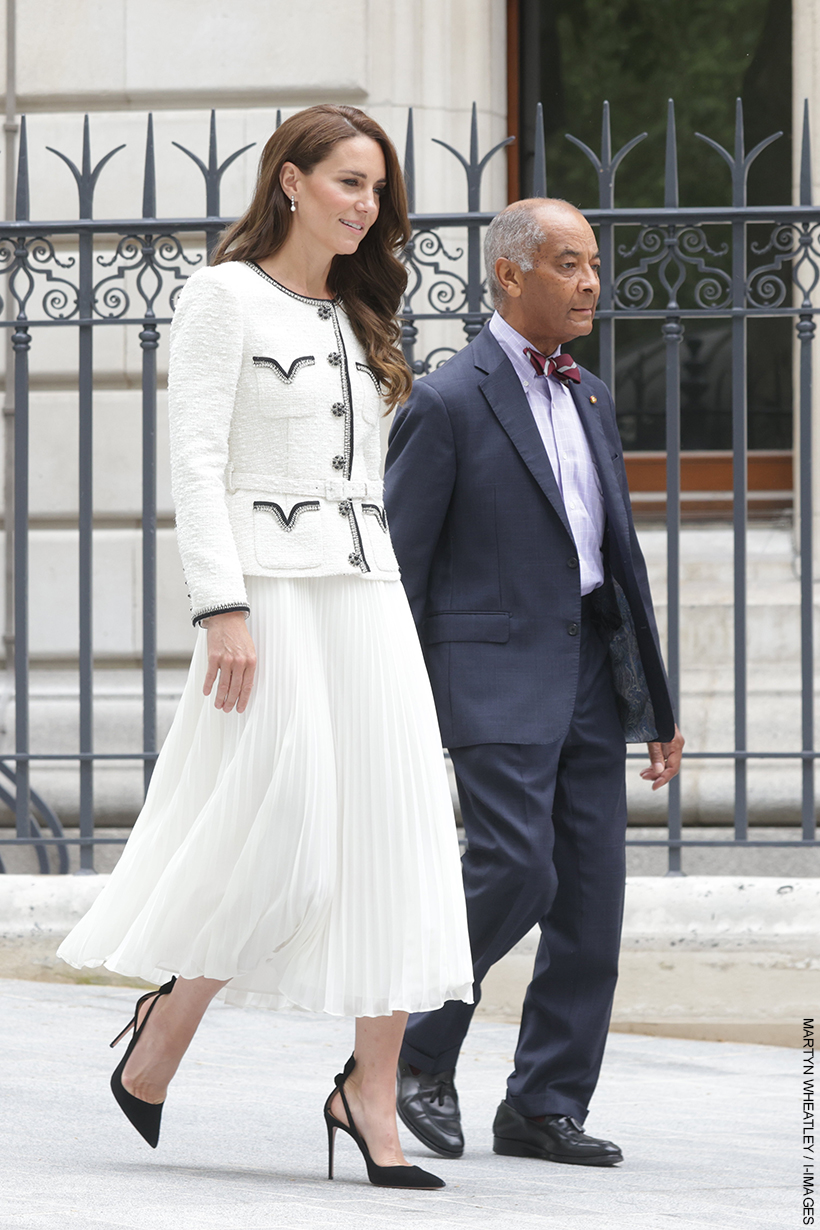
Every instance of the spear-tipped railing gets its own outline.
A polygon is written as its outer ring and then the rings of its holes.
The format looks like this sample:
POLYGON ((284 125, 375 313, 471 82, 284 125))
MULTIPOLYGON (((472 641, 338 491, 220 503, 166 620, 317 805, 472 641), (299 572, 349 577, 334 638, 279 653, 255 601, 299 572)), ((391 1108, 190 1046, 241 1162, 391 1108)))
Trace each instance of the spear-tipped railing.
MULTIPOLYGON (((14 627, 6 630, 15 678, 15 752, 0 756, 0 796, 16 813, 16 837, 0 840, 34 845, 42 869, 48 845, 56 845, 65 871, 68 845, 58 818, 29 782, 32 761, 75 761, 80 770, 80 867, 92 871, 94 846, 106 840, 94 834, 93 765, 102 760, 143 761, 146 787, 157 753, 156 413, 157 348, 187 274, 206 261, 228 219, 220 215, 224 174, 252 146, 248 143, 219 161, 216 116, 211 112, 206 160, 176 141, 172 143, 201 170, 205 188, 204 215, 158 219, 154 119, 147 120, 140 217, 98 220, 93 217, 97 183, 122 144, 92 162, 89 119, 84 119, 79 166, 64 151, 51 150, 70 171, 78 191, 78 219, 32 222, 26 119, 20 123, 15 217, 0 228, 0 272, 6 283, 1 327, 10 329, 14 361, 14 438, 16 483, 6 526, 14 525, 14 627), (142 593, 143 751, 95 753, 93 735, 92 555, 94 523, 92 492, 93 340, 95 328, 119 324, 137 330, 142 354, 142 593), (31 752, 29 702, 29 492, 29 355, 33 340, 52 327, 76 327, 78 339, 79 460, 79 752, 31 752)), ((697 133, 730 169, 730 205, 700 208, 679 203, 677 137, 672 100, 667 109, 664 195, 659 205, 637 209, 615 205, 615 175, 626 156, 647 136, 641 132, 613 153, 608 102, 603 105, 600 151, 567 134, 597 173, 598 202, 584 212, 598 233, 601 256, 601 294, 598 311, 599 373, 613 389, 616 383, 615 342, 617 320, 656 320, 664 349, 667 488, 667 655, 672 691, 680 696, 680 475, 682 406, 680 346, 688 323, 725 320, 732 339, 735 747, 721 752, 687 751, 687 760, 723 759, 735 763, 735 842, 748 840, 748 761, 797 759, 802 765, 802 842, 816 845, 814 784, 812 498, 812 351, 820 274, 820 208, 812 204, 808 107, 803 118, 799 203, 793 205, 748 206, 745 189, 751 165, 780 134, 772 134, 746 153, 741 104, 737 104, 733 152, 697 133), (749 751, 747 707, 747 320, 780 316, 794 319, 799 356, 798 432, 801 647, 801 748, 797 752, 749 751)), ((465 172, 464 210, 419 212, 414 114, 408 111, 403 158, 413 233, 406 251, 408 283, 402 306, 402 346, 415 372, 425 373, 478 333, 490 314, 481 264, 481 239, 494 211, 480 208, 487 167, 512 138, 480 151, 478 111, 472 105, 467 153, 438 140, 465 172)), ((684 846, 727 843, 683 841, 680 783, 669 790, 669 830, 670 872, 680 872, 684 846)), ((548 192, 543 109, 538 105, 532 194, 548 192)))

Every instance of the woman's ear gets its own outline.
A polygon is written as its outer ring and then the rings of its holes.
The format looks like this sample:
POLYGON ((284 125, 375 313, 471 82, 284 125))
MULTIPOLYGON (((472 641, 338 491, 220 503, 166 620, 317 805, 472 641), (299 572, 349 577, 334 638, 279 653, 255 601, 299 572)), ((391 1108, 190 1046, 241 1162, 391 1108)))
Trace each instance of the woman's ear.
POLYGON ((295 164, 286 161, 281 167, 279 179, 281 187, 286 197, 297 196, 297 189, 301 176, 299 171, 295 164))

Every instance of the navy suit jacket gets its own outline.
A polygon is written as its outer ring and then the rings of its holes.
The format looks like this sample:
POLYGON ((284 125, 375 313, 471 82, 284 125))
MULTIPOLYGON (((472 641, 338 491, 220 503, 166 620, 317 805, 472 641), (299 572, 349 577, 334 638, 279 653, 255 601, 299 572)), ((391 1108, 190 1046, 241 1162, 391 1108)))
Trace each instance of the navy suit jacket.
MULTIPOLYGON (((486 743, 547 743, 565 737, 573 711, 579 668, 581 601, 578 561, 562 498, 522 385, 503 351, 486 327, 473 342, 416 384, 407 403, 398 411, 391 432, 385 472, 385 504, 402 578, 419 632, 435 698, 444 746, 455 747, 486 743)), ((627 740, 673 738, 674 718, 658 640, 645 565, 634 529, 621 446, 611 396, 602 381, 581 368, 582 383, 570 385, 598 471, 606 509, 605 568, 608 587, 616 602, 611 651, 627 740)))

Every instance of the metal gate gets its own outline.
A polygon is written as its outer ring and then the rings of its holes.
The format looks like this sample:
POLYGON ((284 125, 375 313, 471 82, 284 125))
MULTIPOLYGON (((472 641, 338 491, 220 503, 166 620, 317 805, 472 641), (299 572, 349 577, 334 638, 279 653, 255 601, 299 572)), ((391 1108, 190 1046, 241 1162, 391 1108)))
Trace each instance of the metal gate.
MULTIPOLYGON (((54 149, 75 179, 79 196, 79 219, 46 223, 29 221, 29 166, 24 119, 20 131, 15 218, 0 229, 0 276, 5 279, 4 320, 13 354, 13 390, 7 389, 6 419, 13 427, 14 491, 6 513, 8 594, 6 643, 14 671, 15 751, 0 756, 0 797, 15 812, 16 836, 0 839, 0 845, 33 845, 45 872, 47 845, 58 847, 60 871, 68 870, 67 845, 79 843, 81 871, 93 872, 95 845, 118 840, 95 836, 93 770, 101 760, 143 761, 146 787, 157 755, 157 679, 156 484, 157 348, 187 274, 203 263, 228 219, 220 217, 220 182, 225 171, 250 145, 219 161, 215 118, 212 114, 207 161, 177 145, 201 170, 205 188, 205 212, 199 217, 157 219, 153 127, 148 116, 141 216, 130 219, 93 220, 94 194, 100 175, 121 145, 92 165, 89 120, 84 123, 81 167, 54 149), (52 328, 76 330, 78 353, 79 463, 79 747, 72 753, 31 752, 29 694, 29 351, 52 328), (92 611, 94 333, 115 323, 137 331, 142 355, 142 751, 103 754, 94 750, 94 646, 92 611), (49 760, 79 763, 79 837, 66 838, 57 814, 29 783, 32 762, 49 760)), ((687 751, 685 759, 723 759, 734 763, 734 835, 725 841, 683 840, 680 779, 669 786, 668 834, 639 844, 668 847, 670 873, 681 871, 681 851, 685 845, 787 845, 749 839, 747 769, 751 760, 789 760, 802 765, 802 843, 816 846, 814 782, 812 508, 812 356, 820 259, 817 243, 820 208, 812 205, 808 111, 803 118, 799 205, 763 207, 745 204, 748 167, 780 133, 745 151, 742 109, 738 100, 734 150, 728 151, 706 136, 701 139, 729 166, 732 205, 699 209, 679 206, 674 106, 668 106, 664 203, 655 209, 614 207, 615 171, 645 133, 612 152, 608 106, 604 104, 600 152, 569 136, 599 176, 599 205, 584 212, 600 237, 601 297, 598 311, 599 375, 614 389, 616 320, 656 320, 665 347, 665 383, 668 670, 676 703, 680 692, 681 341, 688 321, 725 320, 731 327, 734 573, 734 745, 717 752, 687 751), (802 746, 789 751, 748 750, 747 605, 747 325, 750 318, 792 318, 799 351, 798 430, 802 746)), ((408 118, 404 160, 414 233, 405 255, 410 277, 402 314, 404 351, 416 375, 426 372, 476 335, 491 312, 482 275, 481 234, 494 214, 480 211, 482 176, 489 161, 511 138, 480 155, 475 105, 467 156, 440 141, 464 169, 467 209, 456 213, 418 213, 415 209, 415 148, 412 111, 408 118)), ((547 195, 542 116, 538 108, 533 196, 547 195)))

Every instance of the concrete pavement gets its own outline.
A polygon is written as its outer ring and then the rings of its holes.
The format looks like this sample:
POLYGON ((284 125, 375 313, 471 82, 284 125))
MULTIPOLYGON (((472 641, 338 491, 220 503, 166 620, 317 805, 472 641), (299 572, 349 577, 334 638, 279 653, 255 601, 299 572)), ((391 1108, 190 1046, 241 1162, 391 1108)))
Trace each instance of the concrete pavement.
POLYGON ((291 1230, 328 1226, 364 1230, 430 1230, 556 1228, 567 1230, 777 1230, 801 1226, 800 1051, 780 1048, 613 1034, 587 1127, 620 1143, 627 1159, 621 1168, 597 1170, 492 1155, 490 1125, 510 1069, 516 1026, 476 1020, 463 1054, 458 1077, 469 1151, 458 1162, 434 1158, 404 1132, 408 1158, 438 1172, 448 1183, 442 1193, 385 1192, 370 1186, 352 1141, 338 1140, 336 1182, 327 1182, 322 1102, 351 1047, 353 1022, 303 1013, 277 1013, 212 1006, 169 1095, 160 1145, 155 1154, 143 1143, 118 1110, 106 1085, 117 1056, 106 1045, 127 1020, 136 992, 123 988, 0 980, 0 1054, 2 1058, 0 1229, 5 1230, 291 1230))

